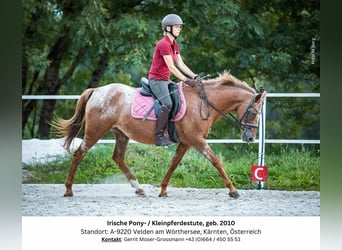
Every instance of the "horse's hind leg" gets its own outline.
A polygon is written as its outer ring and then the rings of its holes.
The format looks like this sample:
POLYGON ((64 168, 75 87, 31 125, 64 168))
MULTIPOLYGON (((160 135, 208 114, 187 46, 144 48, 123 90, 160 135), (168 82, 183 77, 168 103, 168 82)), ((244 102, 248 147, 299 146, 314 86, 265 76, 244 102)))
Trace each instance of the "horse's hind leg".
POLYGON ((85 156, 88 150, 88 148, 84 145, 86 145, 84 141, 82 141, 82 142, 78 149, 73 153, 72 162, 68 175, 65 182, 66 191, 64 195, 65 197, 69 197, 73 196, 72 186, 74 181, 74 177, 78 166, 85 156))
POLYGON ((127 165, 125 161, 125 156, 129 139, 128 137, 119 130, 117 129, 113 129, 113 132, 115 135, 116 140, 115 147, 112 158, 117 164, 130 183, 132 187, 134 187, 136 191, 135 192, 137 195, 144 196, 145 194, 143 189, 141 188, 139 183, 135 176, 132 174, 127 165))
POLYGON ((108 132, 108 128, 104 128, 103 130, 96 130, 91 126, 87 125, 89 126, 86 128, 84 137, 82 142, 79 147, 74 153, 72 159, 72 163, 69 172, 68 176, 65 181, 66 191, 64 195, 65 196, 73 196, 72 186, 74 181, 74 177, 78 166, 92 146, 104 135, 107 130, 108 132))

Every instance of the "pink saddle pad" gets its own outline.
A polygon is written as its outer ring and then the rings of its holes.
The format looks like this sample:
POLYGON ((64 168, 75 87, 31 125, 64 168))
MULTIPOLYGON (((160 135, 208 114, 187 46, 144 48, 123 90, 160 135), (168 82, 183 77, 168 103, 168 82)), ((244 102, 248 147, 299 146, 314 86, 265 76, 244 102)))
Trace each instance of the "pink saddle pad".
MULTIPOLYGON (((155 120, 157 119, 154 111, 153 105, 154 107, 154 101, 152 97, 150 96, 144 96, 140 94, 140 92, 141 88, 137 88, 131 107, 131 116, 137 119, 142 119, 146 118, 147 120, 155 120), (145 116, 150 110, 152 107, 152 110, 148 116, 146 117, 145 116)), ((173 121, 177 121, 183 118, 184 115, 186 110, 186 104, 182 86, 182 83, 178 83, 177 85, 180 97, 180 109, 173 120, 173 121)))

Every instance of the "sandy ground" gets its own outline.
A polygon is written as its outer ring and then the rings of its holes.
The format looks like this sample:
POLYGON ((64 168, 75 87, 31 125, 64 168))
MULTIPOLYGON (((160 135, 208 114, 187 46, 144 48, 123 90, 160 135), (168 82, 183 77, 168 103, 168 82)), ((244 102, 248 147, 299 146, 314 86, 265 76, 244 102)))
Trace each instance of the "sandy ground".
POLYGON ((64 184, 22 184, 22 215, 25 216, 320 216, 320 192, 314 191, 287 191, 265 190, 239 190, 241 198, 236 199, 229 198, 227 189, 210 189, 178 188, 168 187, 168 193, 169 197, 162 198, 158 197, 161 188, 150 185, 144 184, 142 186, 146 193, 146 197, 138 197, 134 192, 135 190, 128 184, 75 184, 73 189, 74 193, 74 197, 63 197, 65 189, 64 184))
MULTIPOLYGON (((145 191, 146 197, 140 197, 136 196, 133 188, 128 184, 74 184, 74 197, 63 197, 65 189, 64 184, 22 184, 22 216, 145 216, 263 216, 320 216, 320 192, 310 191, 299 191, 253 190, 239 190, 240 198, 235 200, 229 197, 227 189, 210 189, 178 188, 168 187, 168 197, 164 198, 157 197, 161 189, 148 184, 142 185, 145 191)), ((62 145, 63 139, 42 140, 33 139, 22 141, 22 163, 28 163, 49 161, 57 155, 67 155, 62 145)), ((30 178, 30 173, 23 169, 23 181, 30 178)), ((77 147, 81 140, 77 138, 72 145, 73 150, 77 147)))

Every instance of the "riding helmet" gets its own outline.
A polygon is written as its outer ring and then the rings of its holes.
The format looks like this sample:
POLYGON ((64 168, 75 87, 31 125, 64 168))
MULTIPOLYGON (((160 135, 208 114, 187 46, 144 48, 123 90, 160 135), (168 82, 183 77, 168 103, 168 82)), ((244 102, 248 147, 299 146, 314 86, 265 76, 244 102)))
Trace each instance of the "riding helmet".
POLYGON ((165 31, 165 27, 167 26, 171 26, 174 25, 179 24, 183 25, 183 22, 179 15, 173 14, 169 14, 165 16, 162 21, 162 30, 165 31))

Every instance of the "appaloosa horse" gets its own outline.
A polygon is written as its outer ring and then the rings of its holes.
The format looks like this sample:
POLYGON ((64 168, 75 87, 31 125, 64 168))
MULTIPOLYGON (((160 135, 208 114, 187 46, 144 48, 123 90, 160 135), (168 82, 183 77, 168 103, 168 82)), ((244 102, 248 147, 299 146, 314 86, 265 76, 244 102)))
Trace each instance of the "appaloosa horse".
MULTIPOLYGON (((209 160, 218 171, 229 192, 229 196, 235 198, 240 197, 237 190, 227 175, 221 163, 206 141, 209 129, 213 124, 228 113, 235 110, 237 116, 236 121, 242 132, 242 140, 248 142, 254 141, 262 102, 267 93, 258 93, 246 84, 225 71, 215 79, 203 80, 201 86, 195 88, 191 88, 183 83, 183 89, 187 107, 183 118, 175 123, 176 130, 179 141, 177 148, 168 170, 161 184, 160 197, 167 196, 167 187, 171 177, 184 155, 191 146, 200 152, 205 158, 209 160)), ((144 192, 135 176, 130 171, 125 161, 125 155, 129 139, 146 144, 155 144, 155 121, 136 119, 131 116, 131 105, 137 89, 123 84, 113 83, 101 87, 86 89, 77 102, 75 113, 71 119, 65 120, 59 118, 52 124, 58 135, 65 138, 64 147, 69 151, 72 141, 79 133, 84 126, 84 138, 78 149, 74 152, 71 167, 65 182, 66 190, 64 196, 73 196, 72 186, 77 167, 91 147, 108 131, 112 131, 116 138, 114 152, 112 157, 133 187, 137 195, 144 195, 144 192)))

